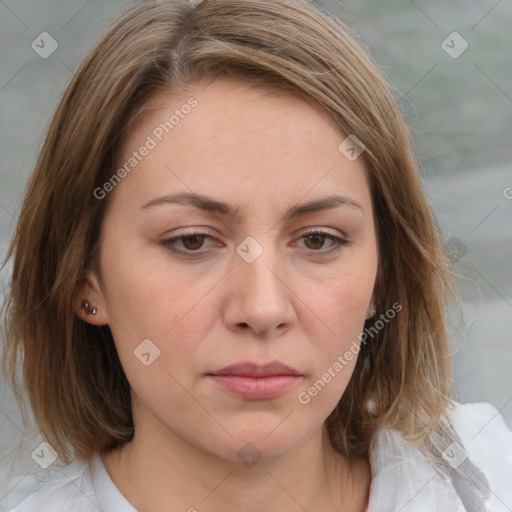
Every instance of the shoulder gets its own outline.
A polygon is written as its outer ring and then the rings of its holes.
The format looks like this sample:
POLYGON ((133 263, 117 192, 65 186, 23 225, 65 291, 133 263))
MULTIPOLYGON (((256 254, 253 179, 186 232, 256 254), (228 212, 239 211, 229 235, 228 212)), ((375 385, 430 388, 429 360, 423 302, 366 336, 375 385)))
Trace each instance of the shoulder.
POLYGON ((500 412, 492 404, 484 403, 478 403, 456 404, 451 414, 455 429, 467 446, 474 449, 474 455, 476 455, 482 445, 491 443, 502 445, 510 450, 512 447, 512 432, 507 426, 500 412))
POLYGON ((113 512, 136 512, 113 483, 104 466, 101 456, 97 454, 89 464, 81 461, 76 461, 55 473, 40 489, 26 498, 9 512, 95 512, 102 510, 113 512))
POLYGON ((484 509, 475 507, 475 500, 484 498, 489 511, 510 511, 512 507, 512 489, 509 480, 512 469, 512 433, 508 428, 498 410, 488 403, 455 404, 449 415, 461 446, 448 447, 447 454, 454 453, 456 460, 445 459, 450 466, 460 468, 460 471, 448 471, 448 476, 436 470, 417 449, 413 447, 396 432, 386 428, 380 429, 373 440, 370 455, 372 479, 368 512, 400 510, 404 512, 429 512, 433 510, 449 510, 453 512, 462 512, 484 509))
POLYGON ((89 465, 81 461, 74 461, 69 465, 55 472, 42 486, 39 490, 30 494, 10 512, 43 512, 47 511, 58 512, 97 512, 100 508, 92 480, 91 469, 89 465))
POLYGON ((488 403, 471 403, 457 406, 451 414, 453 425, 462 442, 463 447, 468 457, 472 462, 485 476, 489 485, 490 493, 488 504, 490 510, 512 510, 512 487, 510 483, 510 475, 512 475, 512 432, 507 426, 500 412, 492 405, 488 403))

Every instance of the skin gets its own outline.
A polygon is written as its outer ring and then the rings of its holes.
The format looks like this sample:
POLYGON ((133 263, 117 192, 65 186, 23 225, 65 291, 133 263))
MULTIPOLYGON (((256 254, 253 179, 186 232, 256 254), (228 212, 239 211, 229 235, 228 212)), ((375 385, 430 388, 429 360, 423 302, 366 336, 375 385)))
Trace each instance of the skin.
POLYGON ((308 390, 357 339, 372 306, 378 256, 372 201, 363 158, 349 161, 337 148, 345 136, 325 111, 298 95, 224 79, 193 85, 189 95, 165 97, 162 107, 141 117, 126 139, 119 162, 121 166, 163 120, 193 95, 199 104, 165 137, 111 193, 100 236, 100 275, 89 274, 89 283, 78 289, 76 310, 83 320, 100 326, 109 323, 123 367, 131 386, 135 436, 132 442, 101 456, 115 485, 137 510, 200 511, 323 510, 363 511, 367 503, 371 471, 367 460, 348 460, 332 448, 323 424, 342 396, 357 360, 353 357, 307 406, 298 401, 299 392, 308 390), (236 362, 253 361, 261 364, 278 360, 301 371, 302 376, 294 387, 275 399, 252 401, 235 396, 217 387, 206 374, 236 362), (163 203, 143 209, 153 198, 178 192, 205 194, 238 209, 238 218, 203 211, 190 205, 163 203), (337 193, 349 197, 360 206, 340 205, 288 220, 282 218, 287 208, 337 193), (177 240, 170 246, 183 251, 207 251, 200 257, 175 254, 161 241, 182 235, 183 228, 191 228, 210 237, 177 240), (248 235, 254 238, 264 251, 250 264, 236 253, 236 248, 248 235), (152 341, 161 354, 147 367, 133 353, 144 338, 152 341), (251 442, 262 458, 250 468, 239 460, 236 452, 251 442), (96 315, 86 315, 79 306, 85 298, 99 310, 96 315), (306 228, 317 228, 328 235, 307 238, 306 228), (329 235, 349 241, 339 246, 329 235))

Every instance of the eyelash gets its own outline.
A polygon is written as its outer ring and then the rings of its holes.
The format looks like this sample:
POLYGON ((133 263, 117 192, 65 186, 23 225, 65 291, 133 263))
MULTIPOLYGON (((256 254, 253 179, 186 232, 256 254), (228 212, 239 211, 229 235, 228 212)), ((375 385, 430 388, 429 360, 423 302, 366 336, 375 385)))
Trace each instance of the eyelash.
MULTIPOLYGON (((206 233, 191 230, 181 232, 180 235, 167 239, 162 240, 161 244, 172 252, 185 257, 202 257, 208 250, 182 250, 172 246, 172 244, 183 239, 196 236, 212 239, 212 237, 206 233)), ((325 256, 338 253, 344 246, 350 245, 350 242, 344 239, 335 236, 319 229, 311 228, 302 233, 299 239, 303 239, 315 235, 321 236, 331 240, 334 242, 330 249, 324 250, 317 250, 307 249, 311 254, 325 256)))

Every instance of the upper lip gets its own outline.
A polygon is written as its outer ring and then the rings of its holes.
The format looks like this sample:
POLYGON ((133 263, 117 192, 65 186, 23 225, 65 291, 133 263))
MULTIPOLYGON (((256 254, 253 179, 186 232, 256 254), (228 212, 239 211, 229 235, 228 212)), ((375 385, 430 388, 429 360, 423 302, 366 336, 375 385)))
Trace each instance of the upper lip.
POLYGON ((234 375, 255 377, 259 377, 279 375, 288 375, 301 376, 302 374, 297 370, 285 364, 277 361, 261 365, 251 362, 244 362, 232 364, 214 372, 210 373, 210 375, 234 375))

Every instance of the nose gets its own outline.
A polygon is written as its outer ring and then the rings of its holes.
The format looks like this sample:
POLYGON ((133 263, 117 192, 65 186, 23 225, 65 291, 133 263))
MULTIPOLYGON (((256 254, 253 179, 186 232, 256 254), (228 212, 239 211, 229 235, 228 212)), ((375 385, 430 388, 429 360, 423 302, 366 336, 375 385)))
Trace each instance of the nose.
POLYGON ((249 263, 239 256, 235 256, 234 268, 230 273, 228 284, 227 303, 225 304, 224 319, 226 326, 233 331, 251 330, 260 336, 277 335, 289 329, 296 320, 296 315, 293 305, 293 292, 291 284, 283 263, 279 259, 279 255, 269 249, 265 249, 256 260, 249 263))

